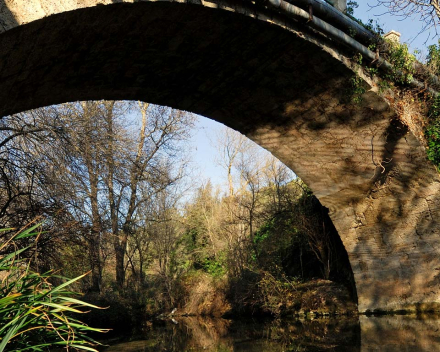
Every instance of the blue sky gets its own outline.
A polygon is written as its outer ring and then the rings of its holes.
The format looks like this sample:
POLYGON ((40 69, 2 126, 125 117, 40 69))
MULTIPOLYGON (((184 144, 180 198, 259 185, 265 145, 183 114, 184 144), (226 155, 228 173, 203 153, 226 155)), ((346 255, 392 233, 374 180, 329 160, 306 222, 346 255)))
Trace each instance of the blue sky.
POLYGON ((198 122, 194 131, 194 135, 191 141, 194 166, 194 171, 198 180, 201 182, 207 182, 209 178, 213 184, 221 186, 226 184, 226 172, 223 168, 216 164, 215 160, 217 156, 217 152, 215 146, 216 134, 223 126, 222 124, 204 117, 200 116, 198 122))
POLYGON ((428 45, 433 44, 438 42, 438 38, 435 38, 433 31, 421 33, 422 25, 419 18, 415 17, 403 19, 400 17, 394 16, 387 13, 387 8, 382 6, 377 6, 377 0, 357 0, 359 7, 355 9, 354 16, 361 19, 362 21, 366 22, 370 19, 377 20, 386 33, 391 30, 394 30, 401 33, 401 43, 407 43, 413 50, 416 49, 423 50, 428 45))
MULTIPOLYGON (((191 142, 194 164, 194 169, 197 180, 206 182, 210 178, 214 185, 226 185, 226 171, 215 163, 216 156, 215 141, 217 131, 222 128, 221 124, 203 117, 200 117, 191 142)), ((379 23, 386 33, 392 29, 401 33, 401 43, 407 42, 412 50, 417 49, 424 51, 423 48, 430 44, 437 43, 438 39, 428 35, 428 33, 418 35, 421 28, 421 24, 417 18, 409 18, 403 21, 398 17, 387 14, 386 8, 380 7, 371 8, 367 5, 372 5, 376 4, 376 0, 358 0, 359 7, 355 9, 354 16, 367 23, 370 18, 379 23)))

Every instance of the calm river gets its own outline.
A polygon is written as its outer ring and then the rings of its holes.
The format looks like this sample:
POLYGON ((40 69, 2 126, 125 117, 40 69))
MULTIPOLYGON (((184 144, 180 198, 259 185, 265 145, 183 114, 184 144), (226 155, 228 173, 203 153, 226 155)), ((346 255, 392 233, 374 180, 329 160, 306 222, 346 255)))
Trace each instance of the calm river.
POLYGON ((321 351, 364 352, 376 351, 393 352, 431 352, 440 351, 440 320, 427 317, 422 319, 408 316, 393 316, 371 317, 362 316, 354 319, 323 319, 303 321, 288 321, 284 320, 267 322, 252 321, 240 322, 227 320, 190 317, 166 322, 159 322, 145 327, 145 332, 127 342, 109 343, 110 347, 98 349, 107 352, 153 352, 169 351, 178 352, 193 351, 230 352, 234 351, 253 352, 321 351))

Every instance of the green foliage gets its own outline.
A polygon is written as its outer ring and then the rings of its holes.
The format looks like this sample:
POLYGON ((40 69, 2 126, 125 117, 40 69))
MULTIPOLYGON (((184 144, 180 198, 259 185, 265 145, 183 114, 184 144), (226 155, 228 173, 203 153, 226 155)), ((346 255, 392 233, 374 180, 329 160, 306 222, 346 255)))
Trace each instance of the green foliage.
POLYGON ((355 74, 350 80, 352 88, 352 101, 357 104, 361 103, 363 99, 362 95, 366 92, 366 88, 364 87, 364 83, 362 79, 359 75, 355 74))
POLYGON ((388 77, 388 78, 397 83, 404 84, 409 84, 413 80, 413 76, 415 72, 414 64, 415 60, 414 55, 410 54, 407 44, 401 44, 389 42, 389 50, 386 57, 389 62, 393 65, 392 75, 388 77))
MULTIPOLYGON (((351 88, 352 86, 351 93, 352 101, 357 104, 361 103, 363 99, 362 97, 366 90, 366 86, 364 80, 357 74, 356 74, 350 78, 351 88)), ((355 63, 355 69, 363 68, 364 72, 368 73, 372 77, 377 76, 379 72, 378 67, 374 66, 368 66, 364 64, 363 60, 363 56, 359 53, 359 54, 355 55, 353 59, 355 63)), ((375 50, 377 44, 373 44, 369 46, 369 50, 375 50)))
POLYGON ((191 228, 186 232, 185 232, 182 238, 182 244, 186 247, 188 251, 192 252, 196 250, 197 248, 197 240, 199 236, 199 231, 195 228, 191 228))
POLYGON ((346 13, 349 15, 353 16, 354 12, 354 9, 358 8, 359 5, 358 4, 356 1, 349 0, 347 3, 346 13))
POLYGON ((365 23, 361 22, 362 25, 368 30, 374 33, 379 37, 383 35, 384 33, 384 31, 382 27, 378 22, 371 19, 369 19, 367 23, 365 23))
POLYGON ((263 261, 266 263, 265 256, 272 256, 273 262, 276 262, 276 258, 274 254, 272 243, 273 238, 276 230, 276 219, 272 218, 267 221, 255 232, 253 240, 254 245, 254 249, 252 257, 253 261, 257 261, 259 257, 264 259, 263 261))
POLYGON ((215 278, 218 278, 224 276, 226 272, 226 270, 222 262, 223 261, 218 260, 214 258, 206 258, 204 262, 204 263, 203 267, 206 272, 215 278))
MULTIPOLYGON (((69 316, 73 313, 82 314, 82 308, 99 308, 74 298, 77 294, 69 290, 68 286, 81 279, 85 274, 71 280, 58 276, 51 272, 40 274, 31 270, 29 262, 25 260, 20 259, 20 255, 30 247, 20 249, 16 249, 11 253, 0 256, 0 272, 3 278, 0 289, 0 352, 7 351, 47 351, 51 347, 73 347, 81 350, 96 351, 92 346, 97 343, 85 335, 89 331, 101 332, 105 330, 88 327, 80 321, 69 316), (63 282, 57 286, 52 284, 54 280, 63 282)), ((40 226, 36 225, 15 235, 9 240, 0 245, 0 252, 5 252, 14 245, 13 241, 37 235, 34 231, 40 226)))
POLYGON ((436 121, 436 122, 428 127, 425 132, 426 137, 428 146, 427 149, 427 156, 429 160, 433 162, 440 172, 440 121, 436 121))
POLYGON ((430 123, 425 131, 425 137, 428 145, 426 150, 428 159, 433 162, 436 167, 440 172, 440 96, 435 96, 433 100, 429 113, 430 123))
POLYGON ((307 251, 307 242, 304 237, 303 233, 299 232, 296 225, 296 221, 293 209, 287 210, 276 214, 265 222, 256 232, 254 236, 253 257, 254 261, 259 269, 267 272, 276 277, 291 276, 301 276, 301 271, 297 270, 301 259, 297 257, 298 253, 307 251))
POLYGON ((378 81, 379 92, 383 93, 381 92, 383 92, 391 87, 391 84, 386 80, 382 79, 378 81))
MULTIPOLYGON (((362 78, 356 73, 352 76, 350 80, 351 86, 350 95, 351 93, 351 99, 354 103, 358 104, 362 102, 363 98, 362 97, 363 95, 366 91, 365 84, 362 78)), ((355 69, 358 69, 362 66, 363 58, 361 54, 357 54, 353 59, 355 63, 355 69)))
POLYGON ((135 326, 136 321, 140 323, 145 321, 144 310, 148 302, 148 298, 144 291, 140 293, 133 284, 126 288, 122 296, 119 292, 108 290, 102 293, 90 292, 85 295, 82 300, 99 307, 108 307, 108 309, 100 310, 94 309, 84 316, 84 320, 89 325, 99 327, 105 326, 106 328, 111 329, 110 334, 131 334, 135 326))
MULTIPOLYGON (((365 23, 361 20, 355 17, 354 16, 354 10, 359 6, 357 2, 358 1, 354 1, 350 0, 347 3, 346 15, 355 21, 366 29, 373 33, 377 37, 378 41, 384 33, 384 31, 382 27, 378 22, 373 20, 374 19, 369 19, 367 23, 365 23)), ((351 33, 349 34, 353 36, 354 37, 351 33)))
MULTIPOLYGON (((379 87, 380 91, 384 91, 385 89, 389 88, 391 83, 408 84, 413 80, 413 76, 415 72, 414 63, 416 59, 414 55, 410 53, 407 44, 401 44, 392 42, 388 42, 388 50, 384 56, 391 64, 393 68, 391 73, 385 74, 379 82, 379 87)), ((362 96, 366 91, 366 89, 362 78, 357 73, 350 79, 352 102, 357 103, 362 102, 362 96)), ((378 76, 379 72, 378 67, 374 66, 369 67, 363 62, 363 58, 361 54, 356 54, 353 59, 355 63, 355 69, 363 68, 364 72, 368 73, 372 77, 378 76)), ((440 52, 435 52, 434 47, 432 50, 433 63, 436 60, 434 55, 438 55, 440 61, 440 52)), ((377 44, 370 44, 369 49, 373 51, 376 50, 377 44)), ((379 32, 384 33, 381 29, 379 32)))
POLYGON ((439 40, 439 45, 435 44, 428 46, 427 67, 428 65, 429 70, 435 75, 439 76, 440 74, 440 42, 439 40))
MULTIPOLYGON (((402 44, 391 42, 388 42, 388 50, 384 54, 384 58, 392 64, 393 68, 391 73, 385 74, 379 82, 379 89, 382 91, 390 87, 390 83, 408 84, 413 80, 413 76, 415 72, 414 63, 416 59, 414 55, 410 54, 407 44, 402 44)), ((357 1, 348 1, 347 6, 347 15, 371 32, 377 36, 377 42, 369 45, 369 50, 373 51, 377 50, 378 44, 383 42, 382 38, 384 31, 380 24, 370 19, 366 24, 358 19, 353 17, 354 9, 358 7, 357 1)), ((356 74, 350 79, 351 89, 350 93, 353 102, 358 103, 362 102, 362 95, 366 92, 362 79, 356 74)), ((434 71, 438 74, 440 65, 440 47, 436 45, 430 45, 429 50, 428 63, 431 62, 431 66, 435 67, 434 71)), ((363 67, 364 71, 373 77, 378 75, 379 71, 377 67, 368 67, 363 61, 362 55, 358 54, 353 59, 357 68, 363 67)), ((348 34, 354 37, 356 33, 352 32, 348 34)))
POLYGON ((430 120, 434 121, 435 120, 440 120, 440 95, 437 95, 437 96, 433 98, 431 107, 428 115, 430 120))
POLYGON ((275 218, 272 218, 266 222, 258 229, 254 235, 254 239, 253 240, 254 244, 258 244, 262 242, 268 238, 273 232, 275 227, 275 218))

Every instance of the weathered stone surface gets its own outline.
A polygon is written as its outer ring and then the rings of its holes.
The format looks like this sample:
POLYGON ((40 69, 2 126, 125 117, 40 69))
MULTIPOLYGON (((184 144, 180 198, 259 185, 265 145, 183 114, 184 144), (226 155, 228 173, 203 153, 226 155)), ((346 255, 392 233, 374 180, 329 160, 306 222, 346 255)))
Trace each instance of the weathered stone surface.
MULTIPOLYGON (((322 203, 330 209, 331 216, 349 255, 356 282, 360 310, 436 307, 440 302, 439 179, 434 167, 427 162, 424 149, 417 140, 397 118, 386 102, 372 90, 365 94, 363 104, 350 104, 350 56, 343 47, 313 33, 303 24, 272 17, 270 13, 247 9, 239 4, 200 1, 201 5, 164 2, 138 2, 130 4, 114 0, 26 0, 0 0, 0 83, 0 116, 52 104, 89 99, 137 99, 191 111, 219 121, 243 133, 274 154, 290 167, 311 187, 322 203)), ((374 86, 366 77, 366 85, 374 86)))

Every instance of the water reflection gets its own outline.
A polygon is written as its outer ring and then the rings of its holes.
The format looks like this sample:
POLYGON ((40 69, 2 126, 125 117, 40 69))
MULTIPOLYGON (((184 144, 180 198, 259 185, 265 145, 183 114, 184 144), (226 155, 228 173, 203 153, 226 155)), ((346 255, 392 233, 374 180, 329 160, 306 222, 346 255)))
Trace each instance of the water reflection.
POLYGON ((104 352, 114 352, 119 351, 123 352, 176 351, 194 351, 227 352, 238 351, 249 352, 264 351, 273 352, 296 351, 300 352, 307 351, 359 351, 359 324, 357 319, 333 319, 306 321, 272 321, 268 322, 256 321, 236 322, 228 320, 192 317, 177 320, 175 324, 170 322, 161 324, 156 324, 142 336, 142 340, 117 344, 108 348, 104 352))
POLYGON ((440 351, 440 321, 438 317, 434 318, 426 317, 398 316, 366 317, 361 315, 360 320, 362 342, 361 347, 361 352, 371 352, 375 351, 392 352, 431 352, 440 351))
POLYGON ((283 320, 267 322, 258 321, 236 322, 228 320, 193 317, 179 319, 176 323, 166 322, 154 324, 140 337, 135 341, 120 343, 105 349, 105 352, 150 352, 171 351, 175 352, 190 351, 231 352, 235 351, 250 352, 264 351, 271 352, 285 352, 289 351, 306 352, 336 351, 341 352, 371 352, 375 351, 394 352, 427 352, 440 351, 440 321, 436 319, 419 319, 408 316, 394 316, 372 317, 361 316, 360 318, 350 318, 287 321, 283 320))

